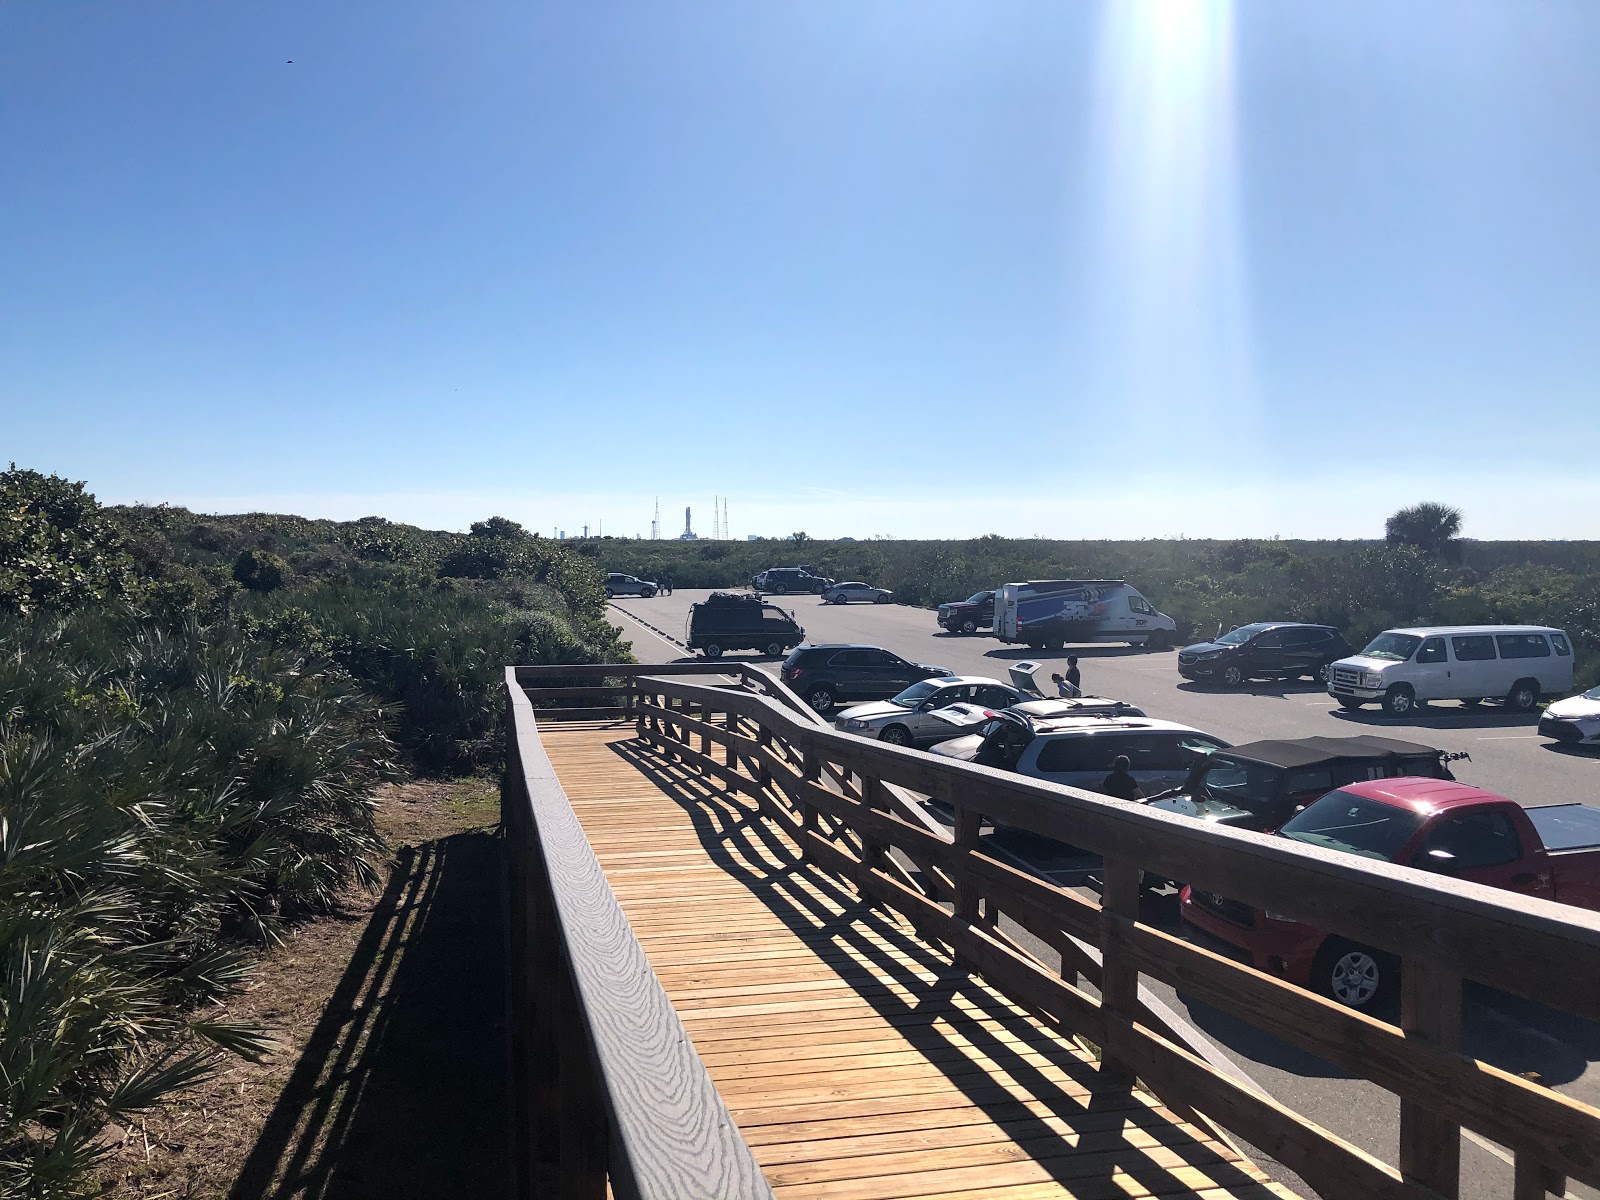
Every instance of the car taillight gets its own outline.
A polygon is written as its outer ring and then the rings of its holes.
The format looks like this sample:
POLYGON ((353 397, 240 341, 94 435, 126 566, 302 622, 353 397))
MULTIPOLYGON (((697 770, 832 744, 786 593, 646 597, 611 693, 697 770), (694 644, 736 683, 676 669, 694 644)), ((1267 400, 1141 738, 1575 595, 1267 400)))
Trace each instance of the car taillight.
POLYGON ((998 719, 999 714, 990 710, 984 709, 982 715, 987 719, 998 719))
POLYGON ((797 678, 803 673, 803 669, 799 667, 791 667, 785 666, 780 670, 780 675, 785 675, 792 679, 797 678))

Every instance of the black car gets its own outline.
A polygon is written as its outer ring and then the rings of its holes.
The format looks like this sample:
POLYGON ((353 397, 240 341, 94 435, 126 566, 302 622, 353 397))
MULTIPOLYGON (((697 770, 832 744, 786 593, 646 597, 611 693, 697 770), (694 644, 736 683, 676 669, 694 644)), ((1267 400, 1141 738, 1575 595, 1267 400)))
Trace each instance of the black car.
POLYGON ((840 700, 858 701, 884 699, 897 695, 907 687, 928 678, 953 676, 948 667, 912 663, 889 651, 875 646, 852 644, 801 645, 788 656, 779 672, 781 681, 795 691, 816 711, 827 712, 840 700))
POLYGON ((1214 751, 1197 762, 1183 788, 1152 798, 1148 806, 1197 818, 1212 823, 1265 832, 1276 830, 1303 808, 1335 788, 1366 780, 1407 776, 1453 780, 1447 763, 1468 757, 1420 744, 1363 735, 1339 738, 1317 736, 1294 740, 1265 740, 1214 751))
POLYGON ((833 579, 815 574, 804 568, 770 568, 758 574, 752 581, 754 591, 781 594, 820 594, 834 583, 833 579))
POLYGON ((774 605, 762 602, 759 597, 732 593, 712 593, 707 600, 690 606, 685 645, 692 651, 699 650, 706 658, 718 658, 727 650, 754 649, 774 657, 791 649, 803 641, 805 631, 790 614, 774 605))
POLYGON ((995 607, 995 590, 989 590, 976 593, 964 601, 941 604, 937 611, 937 623, 947 631, 971 634, 982 628, 992 627, 995 607))
POLYGON ((1242 626, 1213 640, 1184 647, 1178 654, 1178 672, 1187 679, 1236 686, 1251 678, 1321 678, 1328 665, 1355 652, 1335 627, 1285 622, 1263 622, 1242 626))

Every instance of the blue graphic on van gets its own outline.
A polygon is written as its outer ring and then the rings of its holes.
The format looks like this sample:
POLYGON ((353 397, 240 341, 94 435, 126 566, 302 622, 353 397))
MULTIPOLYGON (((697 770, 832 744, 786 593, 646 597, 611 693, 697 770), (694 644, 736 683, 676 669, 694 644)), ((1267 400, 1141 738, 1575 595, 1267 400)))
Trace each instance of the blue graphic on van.
POLYGON ((1018 625, 1060 620, 1075 622, 1100 619, 1106 615, 1108 608, 1106 593, 1109 589, 1091 586, 1075 586, 1057 591, 1037 592, 1018 600, 1016 617, 1018 625))

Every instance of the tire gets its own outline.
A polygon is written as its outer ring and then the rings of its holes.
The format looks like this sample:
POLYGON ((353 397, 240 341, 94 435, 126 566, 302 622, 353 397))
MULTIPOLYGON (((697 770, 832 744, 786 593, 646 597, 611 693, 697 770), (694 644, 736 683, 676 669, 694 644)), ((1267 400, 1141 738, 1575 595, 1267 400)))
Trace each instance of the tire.
POLYGON ((808 690, 805 696, 805 700, 814 711, 821 713, 828 713, 834 706, 836 701, 834 691, 826 685, 819 685, 808 690))
POLYGON ((715 659, 720 658, 723 652, 723 648, 720 644, 714 643, 709 643, 702 648, 703 656, 709 659, 715 659))
POLYGON ((974 634, 977 629, 977 624, 975 620, 969 618, 962 621, 960 625, 960 632, 964 634, 974 634))
POLYGON ((1338 702, 1341 708, 1351 712, 1358 711, 1363 707, 1365 702, 1357 699, 1342 698, 1338 698, 1338 702))
POLYGON ((1043 645, 1043 649, 1052 652, 1058 652, 1063 648, 1064 644, 1063 640, 1058 638, 1054 638, 1046 641, 1043 645))
POLYGON ((615 598, 615 594, 609 587, 605 591, 605 595, 608 600, 611 600, 615 598))
POLYGON ((843 605, 847 603, 847 599, 842 593, 834 597, 830 602, 837 605, 843 605))
POLYGON ((883 594, 875 596, 873 602, 876 604, 886 604, 890 602, 890 596, 883 594))
POLYGON ((914 744, 913 739, 908 729, 902 725, 895 724, 887 727, 880 732, 878 740, 894 745, 905 747, 910 747, 914 744))
POLYGON ((1537 707, 1540 691, 1537 681, 1530 679, 1523 679, 1514 684, 1507 695, 1504 704, 1507 710, 1522 713, 1531 712, 1537 707))
POLYGON ((1406 684, 1394 684, 1386 692, 1382 701, 1384 712, 1391 717, 1403 717, 1411 715, 1416 711, 1418 705, 1413 688, 1406 684))
POLYGON ((773 586, 767 589, 770 593, 782 595, 787 593, 787 588, 780 583, 775 583, 773 586))
POLYGON ((1390 956, 1353 942, 1332 938, 1321 948, 1313 966, 1311 980, 1315 991, 1347 1007, 1361 1011, 1369 1011, 1380 1005, 1393 995, 1399 983, 1399 963, 1390 956))
POLYGON ((1171 648, 1171 636, 1166 630, 1156 630, 1144 641, 1144 649, 1151 651, 1165 651, 1171 648))
POLYGON ((1242 669, 1234 663, 1223 668, 1218 677, 1223 685, 1229 687, 1237 687, 1242 685, 1247 678, 1242 669))
POLYGON ((655 589, 646 589, 641 592, 642 598, 653 598, 656 594, 655 589))
POLYGON ((782 655, 784 651, 781 643, 777 642, 771 642, 765 648, 765 653, 770 657, 778 657, 782 655))

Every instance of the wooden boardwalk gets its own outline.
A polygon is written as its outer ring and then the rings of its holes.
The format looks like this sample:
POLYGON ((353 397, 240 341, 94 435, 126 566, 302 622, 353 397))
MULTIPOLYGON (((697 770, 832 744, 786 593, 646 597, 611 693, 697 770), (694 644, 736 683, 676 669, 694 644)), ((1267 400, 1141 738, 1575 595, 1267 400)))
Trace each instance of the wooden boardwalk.
POLYGON ((874 1200, 887 1197, 1092 1198, 1159 1196, 1211 1199, 1292 1196, 1210 1131, 1182 1121, 1146 1093, 1101 1076, 1091 1052, 1050 1030, 918 938, 904 919, 860 903, 849 884, 802 860, 787 836, 759 816, 750 800, 636 740, 631 726, 544 724, 541 739, 615 893, 723 1098, 776 1193, 785 1200, 874 1200))

